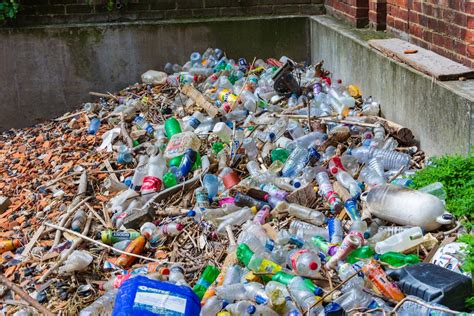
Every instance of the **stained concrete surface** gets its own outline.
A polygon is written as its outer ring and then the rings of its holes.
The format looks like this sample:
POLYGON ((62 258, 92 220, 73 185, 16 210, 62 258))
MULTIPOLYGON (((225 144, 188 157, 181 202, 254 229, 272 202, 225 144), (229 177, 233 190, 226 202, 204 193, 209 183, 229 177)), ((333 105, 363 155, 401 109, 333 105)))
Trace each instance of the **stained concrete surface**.
POLYGON ((89 91, 102 92, 118 90, 140 80, 140 75, 148 69, 161 70, 167 61, 184 63, 193 51, 203 51, 209 47, 220 47, 231 57, 245 57, 251 62, 254 57, 263 58, 285 55, 291 56, 297 60, 309 60, 309 34, 308 19, 304 17, 287 17, 257 18, 214 19, 203 21, 189 20, 171 21, 151 23, 130 23, 0 29, 0 94, 2 98, 0 105, 0 130, 15 127, 25 127, 62 114, 79 106, 82 102, 92 99, 88 95, 89 91))
POLYGON ((208 47, 220 47, 232 57, 245 57, 250 61, 255 57, 265 58, 286 55, 298 61, 309 60, 315 62, 324 59, 326 68, 334 73, 333 78, 341 78, 346 83, 354 83, 361 87, 364 95, 371 95, 381 103, 383 114, 388 118, 412 129, 422 148, 430 155, 438 155, 446 153, 466 153, 473 144, 474 136, 473 122, 474 81, 458 82, 436 82, 429 77, 405 65, 388 58, 367 45, 367 40, 374 38, 387 38, 386 33, 355 30, 327 16, 297 17, 282 17, 246 18, 176 21, 149 23, 128 23, 5 29, 0 29, 0 94, 2 98, 0 105, 0 130, 15 127, 24 127, 62 114, 81 105, 85 101, 89 100, 88 91, 104 92, 117 90, 139 80, 140 74, 149 69, 161 69, 167 61, 184 63, 192 51, 204 51, 208 47))
POLYGON ((384 116, 409 128, 413 131, 423 150, 429 155, 440 155, 448 153, 467 153, 473 145, 474 136, 473 132, 474 80, 462 81, 438 82, 406 65, 388 58, 376 50, 368 46, 367 41, 372 36, 365 36, 360 30, 354 31, 349 27, 328 16, 311 17, 311 45, 312 63, 323 59, 325 67, 334 73, 333 78, 340 78, 347 84, 356 84, 361 88, 364 95, 371 95, 381 104, 382 112, 384 116))

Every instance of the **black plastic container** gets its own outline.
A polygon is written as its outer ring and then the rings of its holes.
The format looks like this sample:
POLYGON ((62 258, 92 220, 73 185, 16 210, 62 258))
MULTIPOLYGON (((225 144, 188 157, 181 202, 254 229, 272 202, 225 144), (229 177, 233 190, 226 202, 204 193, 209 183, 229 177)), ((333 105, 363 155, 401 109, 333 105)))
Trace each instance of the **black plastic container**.
POLYGON ((401 269, 387 271, 388 275, 397 283, 404 294, 416 296, 428 302, 438 303, 446 306, 454 310, 461 311, 465 309, 465 299, 470 296, 472 291, 472 279, 468 277, 439 266, 429 263, 420 263, 414 265, 408 266, 401 269))

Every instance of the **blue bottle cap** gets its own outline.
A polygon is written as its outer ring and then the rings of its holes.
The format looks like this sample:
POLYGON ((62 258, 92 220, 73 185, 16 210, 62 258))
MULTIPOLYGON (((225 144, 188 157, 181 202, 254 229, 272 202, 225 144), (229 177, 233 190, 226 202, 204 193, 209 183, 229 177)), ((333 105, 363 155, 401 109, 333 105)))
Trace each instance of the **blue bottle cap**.
POLYGON ((251 306, 248 306, 247 310, 248 314, 252 315, 253 314, 256 312, 256 307, 253 305, 249 305, 251 306))
POLYGON ((328 304, 327 304, 324 309, 324 312, 326 316, 336 316, 343 315, 343 311, 342 307, 339 304, 332 302, 328 304))
POLYGON ((196 211, 192 210, 189 210, 187 214, 188 217, 194 217, 196 215, 196 211))

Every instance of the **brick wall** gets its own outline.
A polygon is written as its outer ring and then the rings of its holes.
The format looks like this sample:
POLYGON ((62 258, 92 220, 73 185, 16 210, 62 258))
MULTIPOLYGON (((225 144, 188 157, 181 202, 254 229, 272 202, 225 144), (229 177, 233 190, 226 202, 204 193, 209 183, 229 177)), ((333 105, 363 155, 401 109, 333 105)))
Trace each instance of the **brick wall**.
POLYGON ((327 12, 350 23, 353 27, 366 27, 369 21, 368 19, 369 7, 369 0, 326 0, 325 3, 327 12))
POLYGON ((175 19, 190 18, 203 18, 237 16, 284 15, 314 15, 324 13, 323 0, 127 0, 116 0, 116 3, 122 3, 122 7, 107 11, 106 0, 19 0, 22 8, 16 20, 11 23, 16 26, 55 24, 108 22, 175 19))
POLYGON ((462 63, 474 69, 474 0, 387 0, 387 29, 388 31, 420 46, 427 48, 439 54, 462 63))

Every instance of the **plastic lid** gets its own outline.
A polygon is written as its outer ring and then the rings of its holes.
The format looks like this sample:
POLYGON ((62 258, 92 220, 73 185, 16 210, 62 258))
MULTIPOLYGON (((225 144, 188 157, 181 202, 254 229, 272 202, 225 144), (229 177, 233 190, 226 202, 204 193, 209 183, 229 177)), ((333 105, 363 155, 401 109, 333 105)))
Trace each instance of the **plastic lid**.
POLYGON ((249 305, 247 309, 248 314, 254 314, 256 311, 256 307, 253 305, 249 305))
POLYGON ((333 175, 337 173, 338 172, 338 168, 336 167, 332 167, 330 170, 330 171, 333 175))
POLYGON ((273 142, 276 136, 275 133, 271 132, 270 134, 269 132, 269 136, 268 134, 270 141, 272 141, 273 142))
POLYGON ((193 210, 189 210, 187 214, 187 216, 192 217, 194 217, 196 214, 197 213, 193 210))
POLYGON ((166 267, 165 267, 160 270, 162 275, 169 275, 170 273, 170 269, 166 267))
POLYGON ((296 181, 293 182, 293 186, 298 189, 300 186, 301 188, 301 182, 296 180, 296 181))
POLYGON ((180 231, 184 229, 184 225, 182 223, 178 223, 176 224, 176 228, 179 232, 180 231))
POLYGON ((312 261, 311 263, 310 261, 309 268, 312 270, 316 270, 318 267, 318 263, 316 261, 312 261))

